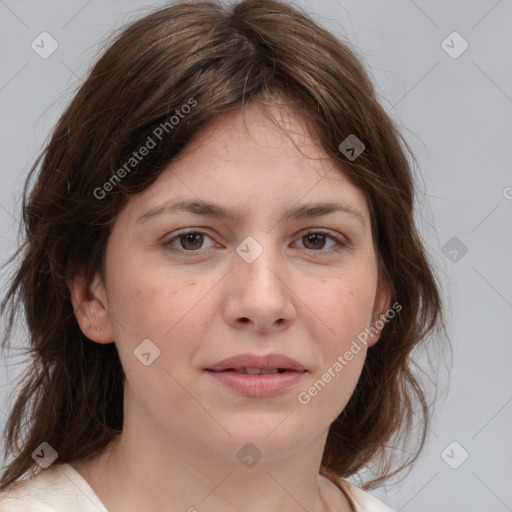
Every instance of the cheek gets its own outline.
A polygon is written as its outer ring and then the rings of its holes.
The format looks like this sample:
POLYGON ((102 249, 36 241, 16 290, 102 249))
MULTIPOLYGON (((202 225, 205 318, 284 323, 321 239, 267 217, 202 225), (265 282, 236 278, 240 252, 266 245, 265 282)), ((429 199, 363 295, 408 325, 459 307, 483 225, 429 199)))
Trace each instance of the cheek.
POLYGON ((313 313, 312 318, 317 329, 316 338, 329 340, 326 345, 333 351, 345 350, 362 330, 368 327, 371 317, 375 295, 375 283, 362 273, 348 273, 341 276, 308 282, 303 289, 306 304, 313 313))
POLYGON ((195 349, 194 339, 201 339, 208 327, 213 312, 209 291, 215 284, 214 276, 200 276, 171 271, 167 266, 138 262, 134 259, 131 263, 127 262, 116 272, 110 274, 109 291, 109 308, 113 322, 116 344, 126 371, 140 364, 134 357, 134 351, 144 340, 149 339, 160 351, 159 357, 155 360, 156 366, 163 366, 170 369, 176 366, 176 361, 188 358, 195 349))
POLYGON ((373 289, 348 280, 340 280, 334 285, 316 290, 311 299, 310 307, 318 316, 312 315, 311 332, 313 339, 317 340, 318 349, 321 353, 322 365, 306 386, 301 388, 297 396, 299 404, 312 414, 325 418, 328 424, 335 420, 347 404, 359 380, 366 356, 368 347, 357 338, 368 325, 373 303, 373 289))

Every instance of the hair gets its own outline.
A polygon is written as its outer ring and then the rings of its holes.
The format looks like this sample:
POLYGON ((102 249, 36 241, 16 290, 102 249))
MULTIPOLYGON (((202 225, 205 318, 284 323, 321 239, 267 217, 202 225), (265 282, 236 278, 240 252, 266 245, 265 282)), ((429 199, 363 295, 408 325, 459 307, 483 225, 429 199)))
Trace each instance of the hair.
POLYGON ((300 118, 323 151, 365 195, 370 211, 372 234, 378 258, 379 276, 387 281, 393 300, 402 306, 400 313, 383 328, 379 341, 369 349, 358 384, 346 407, 330 426, 320 469, 331 481, 352 475, 377 462, 380 473, 363 487, 370 489, 414 463, 424 445, 431 413, 424 388, 414 370, 413 350, 444 325, 439 284, 414 221, 415 192, 412 168, 406 156, 412 154, 402 135, 376 99, 376 92, 362 63, 350 46, 319 26, 308 14, 277 0, 244 0, 229 6, 212 1, 181 3, 160 8, 129 24, 110 42, 60 118, 25 182, 22 210, 23 242, 8 262, 17 264, 0 309, 8 324, 2 346, 6 349, 21 310, 29 333, 30 366, 23 379, 6 425, 5 458, 11 458, 0 480, 1 491, 36 469, 31 453, 41 442, 47 442, 57 451, 60 463, 96 455, 122 431, 124 375, 114 342, 106 345, 93 342, 82 333, 75 318, 67 282, 81 272, 90 283, 95 274, 103 275, 105 250, 111 227, 128 199, 148 188, 201 130, 220 116, 257 104, 283 104, 300 118), (338 147, 349 135, 355 135, 366 147, 356 160, 347 159, 338 147), (156 132, 162 137, 143 159, 133 163, 133 155, 149 137, 155 139, 156 132), (413 452, 400 451, 395 446, 414 438, 413 452), (421 417, 419 433, 412 427, 415 414, 421 417), (169 119, 180 112, 186 114, 176 123, 169 119))

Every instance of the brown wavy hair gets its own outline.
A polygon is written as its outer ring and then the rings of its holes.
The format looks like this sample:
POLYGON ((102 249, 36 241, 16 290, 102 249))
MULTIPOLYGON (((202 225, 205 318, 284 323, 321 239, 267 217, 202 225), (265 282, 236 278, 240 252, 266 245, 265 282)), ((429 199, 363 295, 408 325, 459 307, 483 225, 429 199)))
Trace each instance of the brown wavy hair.
POLYGON ((28 175, 23 196, 23 243, 9 262, 17 264, 0 309, 8 324, 2 347, 7 348, 20 312, 28 328, 28 349, 31 365, 25 374, 7 422, 5 456, 12 461, 5 467, 0 483, 1 491, 37 468, 30 454, 41 442, 47 442, 58 452, 60 463, 98 454, 122 429, 124 373, 114 344, 95 344, 82 333, 74 316, 67 281, 81 271, 90 279, 103 269, 105 250, 110 228, 129 197, 149 187, 180 152, 211 120, 255 102, 287 105, 305 124, 313 137, 352 182, 364 192, 370 208, 373 237, 379 260, 379 274, 387 281, 394 300, 403 307, 399 314, 383 328, 379 342, 369 349, 360 380, 347 406, 330 426, 320 472, 332 480, 358 473, 377 461, 378 475, 363 486, 370 489, 413 463, 424 444, 429 421, 429 403, 415 368, 414 347, 436 343, 433 335, 444 326, 439 284, 414 222, 415 189, 408 145, 376 98, 375 90, 356 51, 320 26, 306 13, 277 0, 244 0, 228 7, 214 1, 181 3, 156 10, 135 21, 115 36, 89 73, 58 122, 47 144, 28 175), (191 99, 197 103, 183 120, 163 134, 162 141, 100 199, 98 192, 156 129, 191 99), (354 134, 366 145, 363 153, 351 162, 338 147, 349 134, 354 134), (400 451, 399 445, 414 437, 414 451, 400 451), (416 414, 420 419, 419 430, 413 427, 416 414))

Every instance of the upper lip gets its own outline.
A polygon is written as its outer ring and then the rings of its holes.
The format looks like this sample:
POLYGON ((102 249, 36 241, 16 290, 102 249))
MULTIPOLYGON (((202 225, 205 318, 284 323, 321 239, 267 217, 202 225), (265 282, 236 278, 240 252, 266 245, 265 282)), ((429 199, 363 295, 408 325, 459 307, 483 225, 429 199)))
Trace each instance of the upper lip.
POLYGON ((305 367, 297 361, 287 356, 280 354, 257 355, 253 354, 239 354, 225 359, 205 369, 208 370, 218 371, 229 370, 233 370, 243 368, 272 369, 281 369, 299 371, 306 371, 305 367))

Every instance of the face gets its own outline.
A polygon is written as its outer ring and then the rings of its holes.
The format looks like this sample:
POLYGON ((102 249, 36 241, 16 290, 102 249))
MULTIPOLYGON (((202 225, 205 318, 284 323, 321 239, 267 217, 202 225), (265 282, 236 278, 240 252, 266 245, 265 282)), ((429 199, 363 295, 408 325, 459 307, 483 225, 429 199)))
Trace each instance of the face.
POLYGON ((162 431, 186 444, 206 446, 231 459, 249 439, 268 457, 279 456, 326 434, 329 426, 347 404, 360 375, 368 347, 378 339, 369 337, 366 344, 353 341, 389 306, 387 292, 379 282, 368 207, 363 193, 346 179, 334 162, 324 156, 302 127, 300 121, 285 111, 271 107, 291 135, 285 134, 255 106, 219 119, 200 134, 150 188, 129 200, 113 226, 106 251, 105 282, 97 278, 77 314, 87 336, 100 343, 115 341, 126 374, 125 421, 137 417, 146 431, 162 431), (224 378, 208 370, 224 359, 242 354, 286 356, 301 364, 304 370, 273 375, 235 375, 238 371, 224 372, 224 378))

